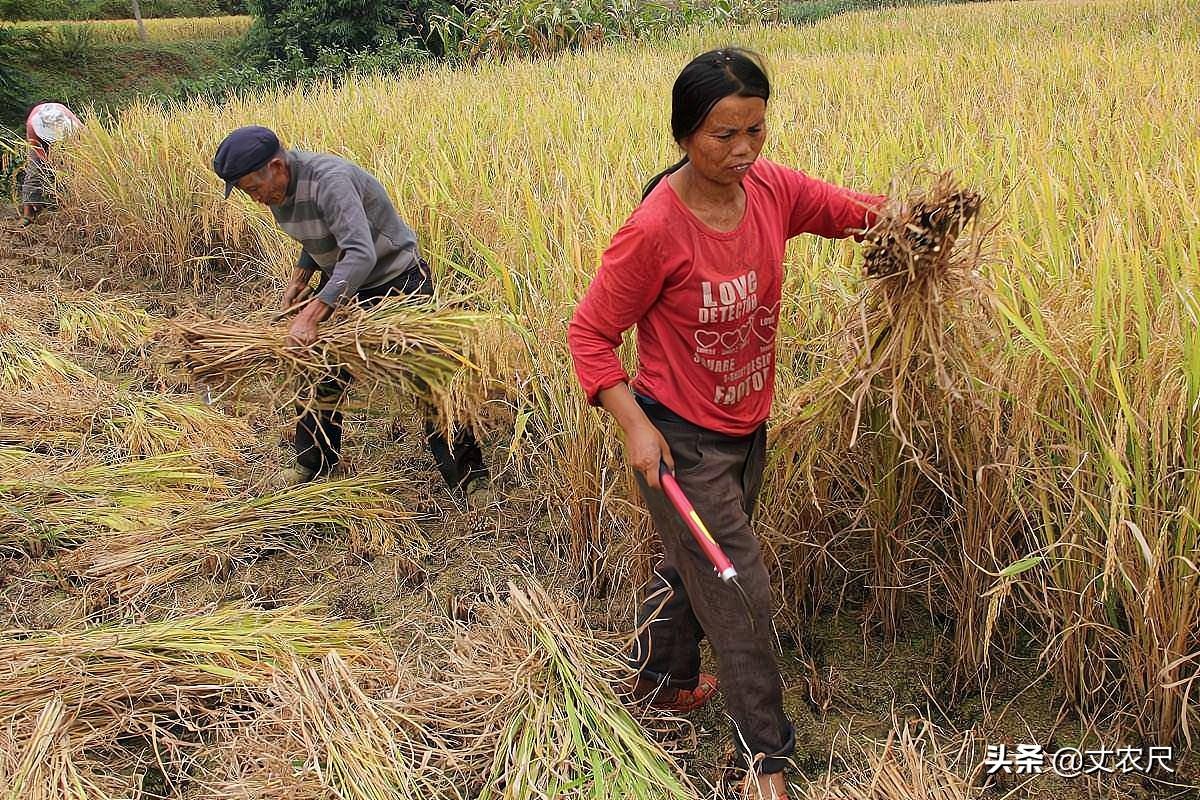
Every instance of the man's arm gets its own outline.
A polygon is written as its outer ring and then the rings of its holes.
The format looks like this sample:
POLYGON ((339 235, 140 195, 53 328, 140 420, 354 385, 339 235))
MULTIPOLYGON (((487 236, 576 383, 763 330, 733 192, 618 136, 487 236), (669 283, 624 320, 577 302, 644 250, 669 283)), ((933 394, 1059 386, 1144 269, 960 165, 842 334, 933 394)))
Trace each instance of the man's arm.
POLYGON ((311 293, 310 283, 317 266, 315 262, 307 252, 302 250, 299 261, 294 268, 289 280, 285 287, 281 304, 281 311, 289 311, 299 302, 307 298, 311 293))
POLYGON ((349 177, 339 175, 329 179, 319 187, 318 206, 338 246, 340 256, 327 283, 317 296, 325 304, 332 307, 354 296, 373 270, 376 262, 374 242, 362 200, 349 177))

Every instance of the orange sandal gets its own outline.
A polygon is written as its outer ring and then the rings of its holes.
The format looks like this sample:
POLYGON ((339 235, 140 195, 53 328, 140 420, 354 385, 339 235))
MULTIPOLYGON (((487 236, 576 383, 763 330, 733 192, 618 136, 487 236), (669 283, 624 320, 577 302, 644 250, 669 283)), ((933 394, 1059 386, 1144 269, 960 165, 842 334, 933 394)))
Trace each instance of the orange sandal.
POLYGON ((703 707, 716 692, 718 687, 717 677, 701 672, 697 686, 693 689, 676 689, 673 698, 666 692, 659 692, 651 702, 650 706, 657 709, 675 713, 690 713, 703 707))

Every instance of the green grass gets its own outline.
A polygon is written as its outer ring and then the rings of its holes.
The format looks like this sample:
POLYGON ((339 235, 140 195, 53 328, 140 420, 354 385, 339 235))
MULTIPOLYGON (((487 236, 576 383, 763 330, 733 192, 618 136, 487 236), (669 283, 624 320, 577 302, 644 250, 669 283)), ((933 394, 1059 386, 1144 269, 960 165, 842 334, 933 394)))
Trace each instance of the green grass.
MULTIPOLYGON (((220 72, 235 63, 241 39, 137 43, 94 43, 78 58, 39 59, 29 64, 25 74, 28 84, 26 91, 29 103, 41 98, 58 98, 78 110, 91 106, 105 117, 141 97, 177 97, 185 82, 199 80, 220 72)), ((23 121, 26 103, 16 103, 0 108, 0 123, 16 129, 23 121)))
MULTIPOLYGON (((0 20, 8 21, 31 20, 51 20, 124 19, 132 16, 132 4, 127 0, 0 0, 0 20)), ((244 0, 141 0, 140 5, 141 14, 146 18, 216 16, 232 13, 244 13, 244 0)))

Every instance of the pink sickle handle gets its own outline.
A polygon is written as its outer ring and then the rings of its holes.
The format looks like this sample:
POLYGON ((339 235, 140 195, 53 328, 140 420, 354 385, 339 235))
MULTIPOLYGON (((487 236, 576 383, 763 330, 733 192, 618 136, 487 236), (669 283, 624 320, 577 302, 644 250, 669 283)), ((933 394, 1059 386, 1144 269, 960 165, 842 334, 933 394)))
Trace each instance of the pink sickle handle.
POLYGON ((664 462, 660 462, 659 477, 665 493, 672 504, 690 530, 694 538, 701 548, 721 579, 726 582, 736 579, 737 573, 732 563, 708 530, 670 471, 664 462))

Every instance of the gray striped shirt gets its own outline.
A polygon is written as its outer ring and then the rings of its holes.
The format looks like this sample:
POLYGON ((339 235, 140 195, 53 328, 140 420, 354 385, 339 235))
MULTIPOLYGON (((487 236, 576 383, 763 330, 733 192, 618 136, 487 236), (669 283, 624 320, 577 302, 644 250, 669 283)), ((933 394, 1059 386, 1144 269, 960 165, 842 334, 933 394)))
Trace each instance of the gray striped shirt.
POLYGON ((337 156, 291 149, 285 152, 291 175, 286 199, 282 204, 270 207, 277 226, 302 245, 301 266, 315 266, 328 277, 317 297, 332 307, 354 296, 360 289, 377 287, 400 276, 418 263, 416 234, 399 216, 385 190, 378 180, 355 164, 337 156))

